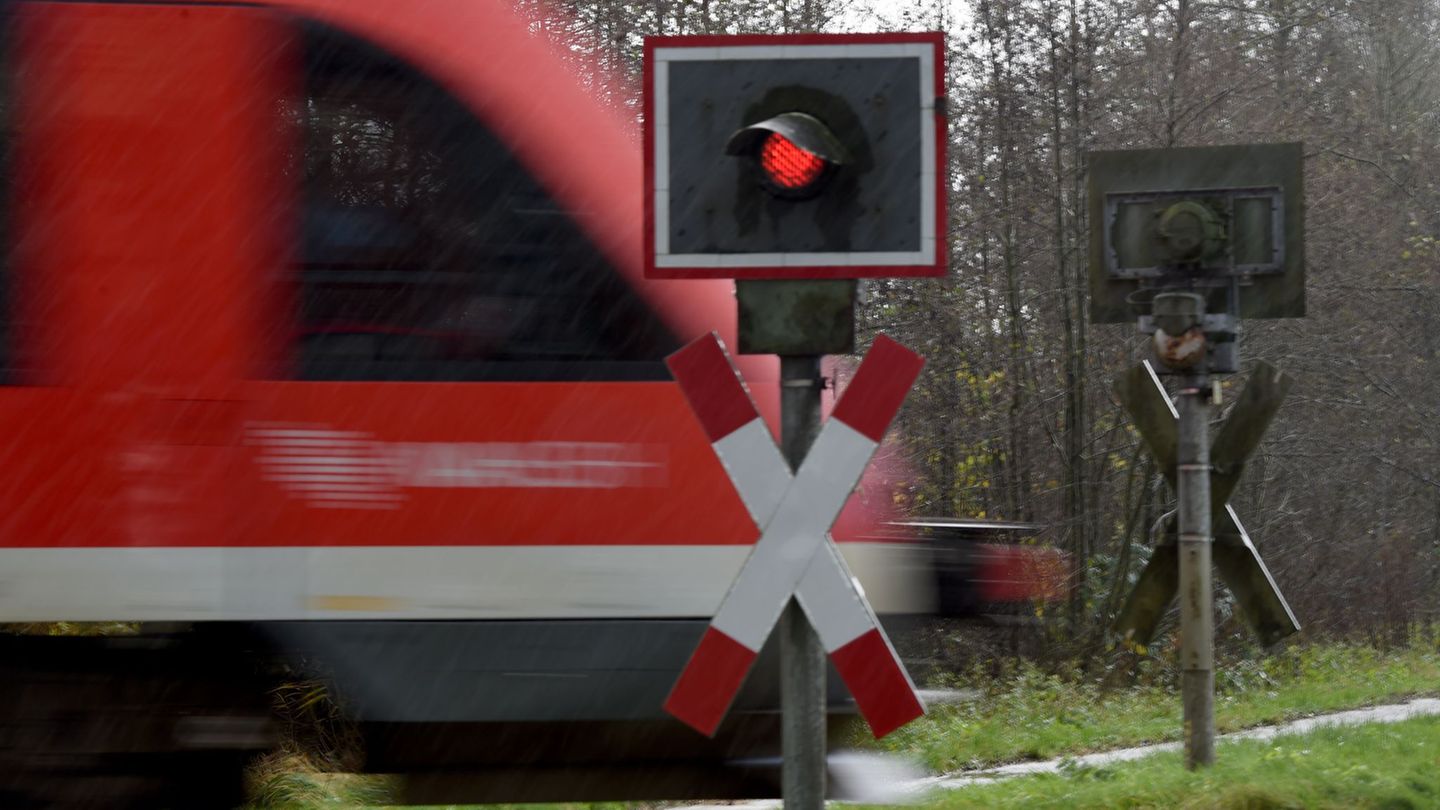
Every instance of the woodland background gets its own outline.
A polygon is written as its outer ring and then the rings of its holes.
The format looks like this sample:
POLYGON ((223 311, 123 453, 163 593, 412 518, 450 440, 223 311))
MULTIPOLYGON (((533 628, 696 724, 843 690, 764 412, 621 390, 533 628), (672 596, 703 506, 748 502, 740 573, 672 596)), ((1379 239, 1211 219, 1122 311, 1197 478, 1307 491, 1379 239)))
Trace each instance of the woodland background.
MULTIPOLYGON (((864 321, 920 348, 930 363, 904 414, 898 447, 915 473, 900 495, 911 514, 1034 521, 1045 527, 1036 540, 1070 553, 1072 594, 1062 622, 1076 653, 1095 648, 1152 546, 1148 530, 1172 499, 1110 391, 1113 379, 1146 355, 1133 327, 1089 324, 1086 289, 1086 151, 1100 149, 1291 141, 1304 142, 1307 221, 1308 318, 1245 322, 1242 356, 1272 362, 1296 378, 1289 397, 1246 473, 1233 502, 1308 633, 1398 638, 1440 613, 1440 251, 1440 4, 1431 0, 998 0, 868 3, 859 0, 521 0, 598 88, 638 110, 640 43, 647 34, 943 29, 948 35, 951 272, 944 280, 867 282, 864 321)), ((1243 638, 1239 622, 1226 621, 1221 631, 1243 638)), ((1244 377, 1226 383, 1233 395, 1244 377)))

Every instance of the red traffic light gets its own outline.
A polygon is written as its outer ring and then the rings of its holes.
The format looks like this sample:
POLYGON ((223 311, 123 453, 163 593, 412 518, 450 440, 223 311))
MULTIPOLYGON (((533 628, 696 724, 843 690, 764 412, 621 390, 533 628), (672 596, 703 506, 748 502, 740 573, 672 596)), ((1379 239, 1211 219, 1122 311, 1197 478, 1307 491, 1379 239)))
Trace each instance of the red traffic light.
POLYGON ((778 132, 771 132, 764 141, 760 151, 760 164, 767 181, 784 190, 795 192, 802 191, 819 180, 828 165, 826 160, 796 144, 778 132))
POLYGON ((794 200, 808 199, 817 195, 837 168, 851 162, 850 152, 822 121, 806 113, 788 112, 743 128, 731 135, 726 144, 725 153, 748 158, 758 169, 759 185, 774 196, 794 200))

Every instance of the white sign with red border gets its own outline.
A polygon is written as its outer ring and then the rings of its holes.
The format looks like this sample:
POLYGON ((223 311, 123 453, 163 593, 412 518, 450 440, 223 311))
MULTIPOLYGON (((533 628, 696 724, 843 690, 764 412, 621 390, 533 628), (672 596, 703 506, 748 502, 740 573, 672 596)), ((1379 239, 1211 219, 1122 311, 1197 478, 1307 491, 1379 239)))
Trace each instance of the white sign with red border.
POLYGON ((652 37, 645 40, 644 67, 645 275, 651 278, 834 278, 939 276, 945 274, 945 123, 943 107, 944 41, 941 33, 652 37), (819 240, 804 248, 784 233, 758 245, 735 235, 769 229, 773 221, 737 231, 722 228, 714 238, 688 242, 681 236, 701 229, 685 226, 686 217, 712 222, 732 216, 739 205, 723 194, 706 195, 706 183, 744 185, 733 179, 735 159, 722 153, 726 135, 753 122, 771 75, 782 92, 788 82, 812 85, 816 94, 842 100, 840 105, 857 111, 849 128, 828 121, 843 135, 848 129, 873 130, 860 137, 875 150, 845 170, 859 176, 858 213, 852 221, 835 216, 834 205, 819 205, 792 220, 814 221, 815 232, 829 228, 847 232, 837 240, 819 240), (917 83, 899 88, 848 68, 858 62, 915 62, 905 73, 917 83), (747 71, 762 79, 736 78, 734 92, 717 88, 713 97, 695 98, 716 81, 685 84, 680 69, 692 72, 703 64, 718 81, 747 71), (784 75, 799 64, 824 65, 821 76, 784 75), (881 227, 881 210, 902 211, 903 227, 890 222, 881 227), (892 238, 867 241, 869 235, 883 231, 892 238), (883 175, 892 171, 906 175, 902 182, 883 175), (890 164, 904 162, 903 173, 890 164))

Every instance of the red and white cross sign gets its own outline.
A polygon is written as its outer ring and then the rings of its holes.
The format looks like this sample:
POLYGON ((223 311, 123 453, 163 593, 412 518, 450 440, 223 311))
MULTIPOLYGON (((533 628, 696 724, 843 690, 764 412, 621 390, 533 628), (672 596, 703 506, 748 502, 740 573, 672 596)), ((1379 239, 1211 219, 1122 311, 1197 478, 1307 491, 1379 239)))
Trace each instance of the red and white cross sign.
POLYGON ((793 475, 718 338, 711 334, 672 354, 666 361, 744 503, 762 534, 666 701, 665 710, 702 733, 714 733, 789 599, 795 595, 877 739, 925 713, 908 675, 828 533, 923 366, 923 359, 892 339, 878 337, 799 468, 793 475))

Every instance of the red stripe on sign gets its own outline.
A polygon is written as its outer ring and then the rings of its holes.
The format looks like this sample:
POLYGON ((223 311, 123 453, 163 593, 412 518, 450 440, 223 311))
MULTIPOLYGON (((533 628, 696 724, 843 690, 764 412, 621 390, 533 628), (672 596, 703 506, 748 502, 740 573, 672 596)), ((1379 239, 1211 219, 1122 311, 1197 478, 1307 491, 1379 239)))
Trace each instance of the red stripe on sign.
POLYGON ((757 409, 718 337, 713 332, 692 342, 666 359, 667 365, 712 443, 758 417, 757 409))
POLYGON ((713 736, 758 654, 711 626, 706 632, 665 702, 664 709, 683 722, 707 736, 713 736))
POLYGON ((834 410, 833 416, 877 443, 882 441, 885 432, 897 413, 924 364, 924 359, 901 344, 883 335, 878 335, 834 410))
POLYGON ((876 740, 924 714, 924 709, 905 670, 883 634, 877 629, 873 629, 831 653, 831 660, 854 697, 859 708, 869 724, 876 740))

